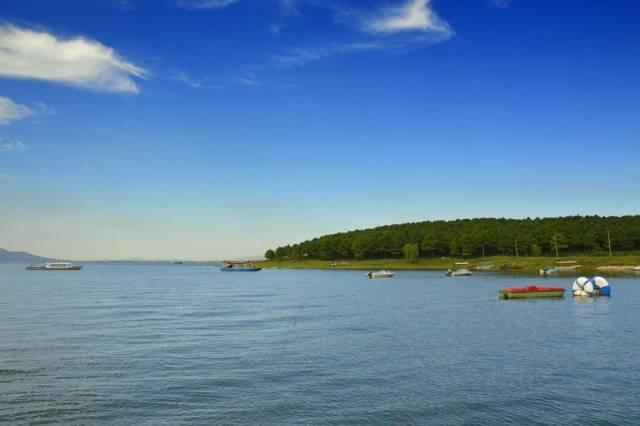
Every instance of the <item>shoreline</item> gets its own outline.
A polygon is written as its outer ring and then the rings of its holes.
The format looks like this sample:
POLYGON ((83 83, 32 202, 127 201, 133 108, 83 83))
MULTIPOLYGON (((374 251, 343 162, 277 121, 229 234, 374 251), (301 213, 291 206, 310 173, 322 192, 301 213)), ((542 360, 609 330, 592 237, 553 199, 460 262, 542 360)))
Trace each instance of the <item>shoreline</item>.
POLYGON ((579 274, 583 272, 619 273, 634 272, 632 268, 636 265, 640 265, 640 255, 622 255, 612 257, 586 256, 564 257, 519 257, 499 256, 483 258, 464 259, 458 258, 420 259, 410 261, 402 259, 335 260, 301 259, 283 259, 259 261, 258 266, 268 269, 318 269, 341 270, 377 270, 381 269, 396 270, 422 270, 445 271, 449 269, 455 269, 455 262, 468 262, 468 265, 459 265, 459 267, 473 269, 474 265, 491 262, 494 268, 487 270, 492 272, 518 273, 518 272, 538 274, 540 269, 560 261, 576 261, 581 267, 576 270, 562 271, 558 274, 579 274))

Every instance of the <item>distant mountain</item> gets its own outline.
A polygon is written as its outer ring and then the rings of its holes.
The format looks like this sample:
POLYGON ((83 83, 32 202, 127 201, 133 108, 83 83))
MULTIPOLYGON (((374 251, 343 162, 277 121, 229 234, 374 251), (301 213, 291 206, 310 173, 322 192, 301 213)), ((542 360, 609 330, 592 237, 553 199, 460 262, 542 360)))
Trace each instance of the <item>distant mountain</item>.
POLYGON ((0 248, 0 262, 5 261, 30 262, 43 262, 50 261, 51 259, 39 256, 34 255, 26 252, 14 252, 10 251, 0 248))

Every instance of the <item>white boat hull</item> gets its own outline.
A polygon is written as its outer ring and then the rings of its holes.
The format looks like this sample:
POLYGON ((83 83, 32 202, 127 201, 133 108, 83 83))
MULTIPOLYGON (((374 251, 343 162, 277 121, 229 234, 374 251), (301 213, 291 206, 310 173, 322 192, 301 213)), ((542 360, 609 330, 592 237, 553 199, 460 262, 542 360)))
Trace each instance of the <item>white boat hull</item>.
POLYGON ((369 272, 366 276, 371 279, 378 278, 390 278, 394 276, 395 274, 394 272, 386 271, 382 271, 378 272, 369 272))
POLYGON ((450 277, 456 277, 467 276, 471 276, 472 274, 472 272, 468 270, 464 269, 460 269, 462 270, 450 271, 452 270, 448 271, 446 275, 450 277))

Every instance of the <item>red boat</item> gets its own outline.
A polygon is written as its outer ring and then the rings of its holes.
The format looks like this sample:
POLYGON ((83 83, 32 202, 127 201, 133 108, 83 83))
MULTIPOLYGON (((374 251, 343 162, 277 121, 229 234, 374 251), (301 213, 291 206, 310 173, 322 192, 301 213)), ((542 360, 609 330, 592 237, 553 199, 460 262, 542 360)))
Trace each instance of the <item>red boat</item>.
POLYGON ((526 298, 551 297, 564 297, 565 288, 552 287, 525 286, 527 287, 522 287, 504 288, 499 291, 499 298, 503 299, 526 298))

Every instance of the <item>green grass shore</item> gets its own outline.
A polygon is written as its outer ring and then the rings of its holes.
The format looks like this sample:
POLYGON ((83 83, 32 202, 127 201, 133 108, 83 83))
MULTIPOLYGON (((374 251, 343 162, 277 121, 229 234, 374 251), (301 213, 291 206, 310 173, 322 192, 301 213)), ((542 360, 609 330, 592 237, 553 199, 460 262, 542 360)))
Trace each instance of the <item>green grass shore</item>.
POLYGON ((446 258, 409 260, 399 259, 338 260, 333 261, 312 259, 281 259, 260 261, 258 266, 266 268, 305 269, 349 269, 372 270, 384 269, 407 270, 442 270, 453 269, 454 262, 469 262, 469 266, 477 265, 482 262, 492 262, 494 271, 538 273, 539 269, 548 265, 552 265, 559 261, 575 261, 581 265, 580 272, 601 272, 605 273, 626 272, 632 272, 630 268, 640 264, 640 255, 621 255, 610 257, 583 256, 565 257, 517 257, 500 256, 470 259, 446 258))

